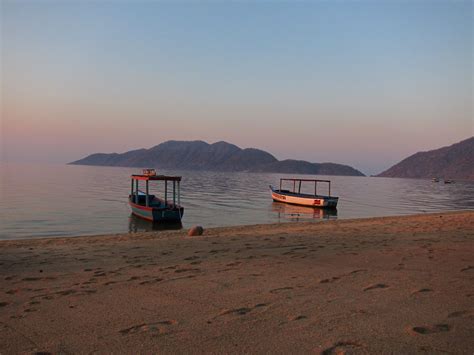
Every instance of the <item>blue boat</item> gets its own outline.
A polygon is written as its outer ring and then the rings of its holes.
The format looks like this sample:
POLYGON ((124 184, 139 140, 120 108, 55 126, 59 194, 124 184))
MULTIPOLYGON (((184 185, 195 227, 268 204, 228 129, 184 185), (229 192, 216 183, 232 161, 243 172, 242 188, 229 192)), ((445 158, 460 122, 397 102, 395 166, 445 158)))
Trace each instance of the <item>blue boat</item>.
POLYGON ((129 196, 129 203, 133 214, 141 218, 154 222, 180 222, 184 213, 184 209, 180 204, 180 188, 181 176, 174 176, 156 175, 155 169, 144 169, 142 175, 131 175, 131 193, 129 196), (149 181, 163 181, 165 185, 165 195, 163 199, 149 193, 149 181), (145 191, 139 190, 139 181, 145 181, 145 191), (168 199, 168 188, 170 184, 172 198, 168 199))

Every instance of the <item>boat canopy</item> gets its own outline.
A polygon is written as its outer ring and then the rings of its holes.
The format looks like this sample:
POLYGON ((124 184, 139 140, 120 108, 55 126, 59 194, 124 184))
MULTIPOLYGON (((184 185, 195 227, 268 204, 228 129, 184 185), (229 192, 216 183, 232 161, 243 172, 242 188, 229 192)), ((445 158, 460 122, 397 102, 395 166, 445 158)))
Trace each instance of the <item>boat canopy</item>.
POLYGON ((139 201, 139 197, 140 193, 145 195, 145 206, 149 207, 150 201, 149 203, 150 198, 149 187, 149 181, 165 181, 165 192, 164 197, 165 205, 169 204, 168 203, 168 181, 172 181, 172 197, 173 205, 176 205, 180 206, 180 184, 182 177, 180 176, 176 176, 156 175, 154 169, 144 169, 144 174, 135 174, 131 175, 131 189, 130 198, 134 197, 135 201, 139 201), (139 181, 145 181, 145 192, 139 190, 139 181))
POLYGON ((133 174, 135 175, 131 175, 131 179, 133 180, 158 181, 181 181, 182 177, 180 176, 174 176, 156 175, 152 176, 146 175, 139 175, 133 174))
POLYGON ((314 195, 317 195, 317 183, 319 182, 328 183, 328 190, 329 188, 328 195, 330 198, 331 194, 331 181, 329 180, 309 179, 287 178, 280 178, 280 191, 282 190, 282 186, 284 181, 294 182, 293 183, 293 193, 301 193, 301 186, 302 182, 314 182, 314 195), (298 183, 298 190, 296 190, 296 186, 298 183))

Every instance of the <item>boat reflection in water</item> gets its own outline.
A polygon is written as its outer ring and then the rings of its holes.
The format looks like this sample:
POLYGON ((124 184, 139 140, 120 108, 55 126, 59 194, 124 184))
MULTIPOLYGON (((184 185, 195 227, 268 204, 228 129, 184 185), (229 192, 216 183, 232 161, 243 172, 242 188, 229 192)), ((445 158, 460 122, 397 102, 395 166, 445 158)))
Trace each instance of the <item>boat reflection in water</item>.
POLYGON ((153 222, 140 218, 133 214, 130 214, 129 219, 129 233, 144 232, 156 231, 171 230, 179 230, 183 228, 182 222, 153 222))
POLYGON ((288 219, 292 221, 299 221, 313 219, 327 219, 325 220, 333 219, 337 219, 337 209, 325 209, 309 207, 294 205, 278 202, 272 202, 272 211, 277 212, 278 214, 278 218, 288 219))

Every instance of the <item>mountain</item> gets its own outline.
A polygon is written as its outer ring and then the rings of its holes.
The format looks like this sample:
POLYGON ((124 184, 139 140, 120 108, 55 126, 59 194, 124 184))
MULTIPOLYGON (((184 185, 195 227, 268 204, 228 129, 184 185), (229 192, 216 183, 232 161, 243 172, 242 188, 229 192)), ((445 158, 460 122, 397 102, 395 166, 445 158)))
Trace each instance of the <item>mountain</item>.
POLYGON ((377 176, 386 177, 419 178, 425 178, 436 177, 449 179, 474 180, 474 136, 455 144, 426 152, 419 152, 403 160, 377 176))
POLYGON ((222 141, 211 144, 201 141, 168 141, 148 149, 139 149, 120 154, 116 153, 107 154, 103 153, 96 153, 79 160, 69 163, 76 165, 114 166, 133 167, 156 167, 163 169, 203 170, 220 171, 274 172, 282 173, 363 176, 361 172, 349 166, 331 163, 313 163, 296 160, 286 160, 280 161, 268 152, 253 148, 242 149, 232 144, 222 141))

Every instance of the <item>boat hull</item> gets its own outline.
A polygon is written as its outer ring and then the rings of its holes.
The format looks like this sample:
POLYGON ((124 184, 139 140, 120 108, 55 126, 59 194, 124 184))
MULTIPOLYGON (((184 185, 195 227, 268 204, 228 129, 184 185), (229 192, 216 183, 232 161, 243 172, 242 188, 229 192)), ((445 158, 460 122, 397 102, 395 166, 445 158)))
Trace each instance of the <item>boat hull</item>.
POLYGON ((313 195, 315 196, 292 193, 288 191, 284 191, 276 190, 270 187, 273 201, 277 202, 281 202, 289 204, 319 208, 336 208, 338 201, 338 197, 327 196, 313 195))
POLYGON ((183 216, 184 212, 183 207, 163 208, 156 208, 139 205, 129 201, 130 206, 133 214, 138 217, 154 222, 180 222, 183 216))

